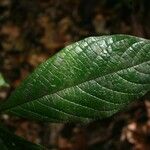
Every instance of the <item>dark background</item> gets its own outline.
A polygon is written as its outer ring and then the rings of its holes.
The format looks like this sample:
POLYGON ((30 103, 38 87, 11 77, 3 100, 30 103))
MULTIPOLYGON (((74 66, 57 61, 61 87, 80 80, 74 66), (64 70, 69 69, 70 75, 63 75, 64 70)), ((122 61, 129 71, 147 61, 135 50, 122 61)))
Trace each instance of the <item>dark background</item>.
MULTIPOLYGON (((84 38, 85 37, 90 36, 112 34, 120 33, 134 35, 150 39, 150 0, 73 0, 0 0, 0 71, 10 85, 10 87, 0 89, 0 97, 1 101, 6 99, 10 94, 11 91, 16 88, 25 77, 39 64, 57 52, 66 45, 84 38)), ((98 149, 107 150, 150 150, 150 106, 149 95, 143 97, 140 101, 132 104, 123 112, 105 120, 98 121, 87 125, 75 124, 57 124, 37 122, 10 116, 6 114, 1 115, 0 119, 10 130, 18 135, 23 137, 32 142, 47 145, 49 149, 53 148, 54 149, 78 150, 89 149, 94 150, 98 149)))

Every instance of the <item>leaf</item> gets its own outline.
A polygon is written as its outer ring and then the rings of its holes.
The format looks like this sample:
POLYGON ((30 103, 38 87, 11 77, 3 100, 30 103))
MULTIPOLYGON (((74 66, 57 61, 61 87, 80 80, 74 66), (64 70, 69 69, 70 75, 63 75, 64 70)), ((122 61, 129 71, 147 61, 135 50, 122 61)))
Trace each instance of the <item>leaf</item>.
POLYGON ((1 111, 7 111, 20 116, 28 118, 46 121, 59 122, 78 121, 87 122, 96 119, 101 119, 110 116, 126 107, 130 103, 147 93, 150 89, 150 41, 145 39, 127 35, 110 35, 112 36, 90 37, 68 46, 51 58, 39 66, 16 90, 10 97, 0 108, 1 111))
POLYGON ((0 147, 1 147, 0 149, 3 150, 22 150, 20 149, 25 150, 43 150, 44 148, 42 146, 31 143, 27 141, 22 138, 15 135, 10 132, 1 125, 0 126, 0 147))
POLYGON ((0 74, 0 88, 3 87, 8 86, 8 85, 4 79, 1 73, 0 74))

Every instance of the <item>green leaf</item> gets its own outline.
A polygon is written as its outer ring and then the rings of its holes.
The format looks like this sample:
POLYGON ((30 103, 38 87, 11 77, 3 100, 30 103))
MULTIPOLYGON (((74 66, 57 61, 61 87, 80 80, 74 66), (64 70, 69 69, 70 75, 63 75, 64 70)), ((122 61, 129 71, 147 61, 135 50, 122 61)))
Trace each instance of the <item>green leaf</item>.
POLYGON ((27 141, 22 138, 15 135, 10 132, 1 125, 0 126, 0 149, 3 150, 43 150, 44 148, 42 146, 31 143, 27 141))
POLYGON ((130 103, 147 93, 150 89, 150 41, 145 39, 127 35, 110 35, 112 36, 90 37, 68 46, 51 58, 39 66, 16 90, 5 103, 1 106, 0 111, 4 110, 23 117, 40 120, 56 122, 65 121, 65 122, 72 121, 78 121, 87 122, 96 119, 104 118, 110 116, 126 107, 130 103))
POLYGON ((0 74, 0 88, 3 87, 8 86, 8 85, 4 79, 1 73, 0 74))

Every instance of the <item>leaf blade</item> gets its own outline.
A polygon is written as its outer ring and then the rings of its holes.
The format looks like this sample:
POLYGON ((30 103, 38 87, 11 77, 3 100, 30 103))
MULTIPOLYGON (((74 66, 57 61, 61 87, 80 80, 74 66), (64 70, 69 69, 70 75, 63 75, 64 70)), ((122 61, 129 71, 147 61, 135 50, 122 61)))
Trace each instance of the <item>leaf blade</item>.
POLYGON ((10 132, 5 128, 1 125, 0 126, 0 143, 1 149, 8 150, 18 150, 22 149, 35 150, 42 150, 45 148, 39 145, 34 144, 27 141, 22 138, 15 135, 10 132))
POLYGON ((1 106, 1 109, 10 109, 11 112, 24 116, 28 116, 30 118, 35 118, 40 120, 55 121, 88 121, 94 118, 103 118, 112 115, 133 100, 145 94, 150 88, 150 73, 146 70, 149 70, 150 58, 150 42, 147 40, 131 36, 123 35, 112 35, 114 36, 91 37, 75 43, 67 47, 37 68, 33 74, 29 76, 4 105, 1 106), (143 66, 147 66, 145 71, 143 66), (20 96, 23 96, 22 100, 20 100, 20 96))

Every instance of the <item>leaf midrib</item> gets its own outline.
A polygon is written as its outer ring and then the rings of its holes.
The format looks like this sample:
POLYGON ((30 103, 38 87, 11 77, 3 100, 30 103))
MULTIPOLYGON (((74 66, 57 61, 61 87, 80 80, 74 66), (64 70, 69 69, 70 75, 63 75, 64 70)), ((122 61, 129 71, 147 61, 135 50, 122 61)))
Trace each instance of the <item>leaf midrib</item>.
MULTIPOLYGON (((85 81, 78 84, 75 84, 71 86, 65 88, 54 92, 49 94, 46 94, 40 97, 27 102, 25 102, 21 104, 15 105, 16 106, 14 107, 8 108, 4 110, 7 111, 7 110, 10 111, 8 110, 16 107, 19 106, 21 106, 28 103, 32 102, 36 100, 38 100, 47 96, 52 95, 65 90, 76 86, 82 85, 84 83, 94 80, 104 77, 108 75, 109 75, 120 72, 124 70, 132 68, 137 67, 140 65, 144 64, 145 63, 149 63, 150 61, 149 60, 144 62, 143 62, 139 64, 125 68, 119 70, 106 74, 99 77, 93 78, 90 79, 85 81)), ((0 109, 1 112, 3 109, 0 109)))

